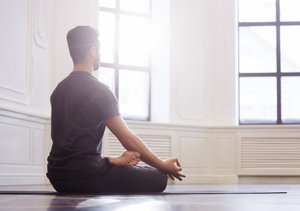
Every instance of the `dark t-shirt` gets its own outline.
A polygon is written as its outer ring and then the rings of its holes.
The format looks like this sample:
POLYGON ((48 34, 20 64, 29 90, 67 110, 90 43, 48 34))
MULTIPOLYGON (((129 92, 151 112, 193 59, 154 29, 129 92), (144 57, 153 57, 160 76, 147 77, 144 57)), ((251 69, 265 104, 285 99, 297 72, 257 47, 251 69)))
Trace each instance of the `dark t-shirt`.
POLYGON ((107 86, 101 83, 94 77, 90 73, 82 71, 74 71, 58 85, 51 96, 52 115, 51 116, 51 135, 53 143, 51 151, 48 160, 48 171, 47 175, 49 179, 65 179, 85 177, 97 173, 105 172, 107 168, 107 161, 101 157, 102 143, 102 139, 104 132, 106 126, 104 120, 119 115, 118 104, 114 95, 107 86))

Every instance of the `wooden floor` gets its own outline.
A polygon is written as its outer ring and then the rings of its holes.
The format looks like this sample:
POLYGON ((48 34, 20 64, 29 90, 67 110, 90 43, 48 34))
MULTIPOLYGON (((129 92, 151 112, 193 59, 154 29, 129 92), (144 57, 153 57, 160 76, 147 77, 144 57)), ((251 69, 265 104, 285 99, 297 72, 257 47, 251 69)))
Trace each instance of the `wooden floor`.
MULTIPOLYGON (((231 191, 238 192, 284 191, 288 194, 202 194, 148 195, 113 195, 99 196, 77 195, 0 195, 0 210, 46 210, 50 211, 57 210, 78 210, 91 211, 95 210, 108 211, 160 211, 164 210, 171 211, 193 211, 197 210, 212 211, 294 211, 300 211, 300 185, 169 185, 166 191, 170 192, 179 191, 214 191, 227 193, 231 191)), ((49 191, 53 191, 52 186, 0 186, 0 190, 14 190, 19 191, 24 190, 49 191)))

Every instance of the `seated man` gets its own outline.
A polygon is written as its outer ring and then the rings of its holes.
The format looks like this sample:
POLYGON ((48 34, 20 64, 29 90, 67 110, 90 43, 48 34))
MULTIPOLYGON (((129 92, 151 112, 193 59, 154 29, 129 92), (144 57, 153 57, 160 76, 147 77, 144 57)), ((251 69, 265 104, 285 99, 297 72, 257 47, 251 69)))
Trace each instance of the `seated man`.
POLYGON ((56 87, 51 96, 52 115, 51 118, 51 135, 53 142, 51 150, 48 159, 48 169, 47 176, 55 189, 59 192, 92 193, 93 192, 117 192, 121 193, 138 192, 162 192, 166 187, 168 174, 172 179, 176 178, 180 180, 185 176, 180 173, 181 169, 179 161, 175 158, 168 159, 163 161, 150 151, 144 143, 131 131, 130 131, 120 115, 118 108, 118 103, 115 97, 108 87, 100 82, 91 75, 91 71, 99 69, 99 44, 97 32, 92 28, 88 26, 78 26, 68 32, 67 38, 69 50, 74 64, 74 70, 56 87), (106 125, 118 139, 126 150, 120 157, 115 158, 111 157, 105 158, 101 157, 102 139, 106 125), (153 167, 144 167, 136 166, 140 160, 141 160, 153 167))

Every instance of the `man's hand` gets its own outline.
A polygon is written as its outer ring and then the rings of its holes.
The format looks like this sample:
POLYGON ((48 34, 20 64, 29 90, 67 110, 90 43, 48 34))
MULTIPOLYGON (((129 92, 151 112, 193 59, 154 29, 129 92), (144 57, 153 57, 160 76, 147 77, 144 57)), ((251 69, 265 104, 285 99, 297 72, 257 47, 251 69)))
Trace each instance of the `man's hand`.
POLYGON ((169 175, 172 180, 174 180, 174 177, 181 181, 182 181, 182 177, 185 177, 185 175, 180 173, 182 170, 181 166, 177 158, 169 158, 171 159, 164 160, 162 164, 162 168, 161 170, 165 172, 169 175))
POLYGON ((121 156, 114 158, 116 157, 110 157, 108 158, 111 164, 118 166, 134 166, 138 164, 140 160, 140 153, 131 151, 125 151, 121 156))

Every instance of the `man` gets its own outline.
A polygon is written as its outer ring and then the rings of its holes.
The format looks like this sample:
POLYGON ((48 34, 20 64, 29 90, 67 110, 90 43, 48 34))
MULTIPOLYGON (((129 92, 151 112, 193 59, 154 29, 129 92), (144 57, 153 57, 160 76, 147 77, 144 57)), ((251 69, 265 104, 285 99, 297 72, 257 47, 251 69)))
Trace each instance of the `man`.
POLYGON ((175 158, 168 159, 163 161, 150 151, 144 143, 131 131, 130 131, 120 115, 117 100, 108 87, 101 83, 91 75, 92 71, 99 69, 99 44, 97 32, 92 28, 88 26, 78 26, 68 32, 67 36, 68 46, 74 65, 73 72, 62 81, 58 85, 51 96, 52 115, 51 118, 51 135, 53 142, 51 151, 48 160, 48 170, 47 175, 54 188, 59 192, 72 192, 81 193, 104 192, 162 192, 166 187, 168 174, 172 179, 176 178, 180 180, 185 176, 180 173, 181 169, 179 161, 175 158), (118 139, 127 151, 117 158, 111 157, 105 158, 101 157, 102 139, 104 132, 106 125, 118 139), (144 167, 136 166, 140 160, 141 160, 153 167, 144 167))

